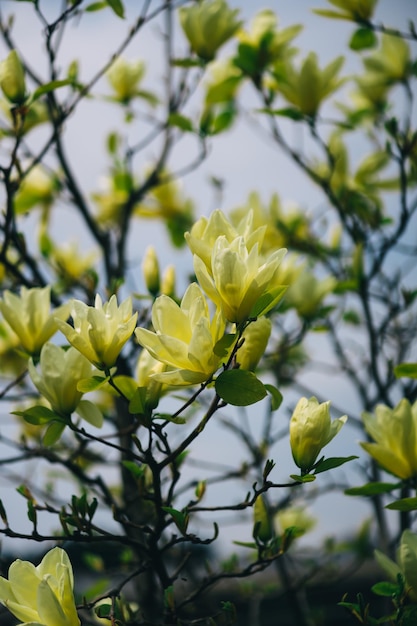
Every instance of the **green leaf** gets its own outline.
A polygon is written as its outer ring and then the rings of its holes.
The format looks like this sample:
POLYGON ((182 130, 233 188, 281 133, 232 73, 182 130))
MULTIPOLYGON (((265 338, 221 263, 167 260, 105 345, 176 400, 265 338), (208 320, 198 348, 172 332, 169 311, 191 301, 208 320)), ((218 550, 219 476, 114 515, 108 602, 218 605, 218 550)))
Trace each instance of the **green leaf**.
POLYGON ((287 286, 280 286, 262 295, 258 300, 252 309, 250 313, 250 317, 256 318, 266 314, 277 305, 284 295, 287 289, 287 286))
POLYGON ((131 400, 135 394, 138 387, 137 382, 133 378, 128 376, 121 375, 113 378, 113 382, 122 395, 129 400, 131 400))
POLYGON ((391 582, 386 581, 382 582, 375 583, 370 589, 377 595, 385 597, 391 597, 399 593, 400 589, 398 585, 391 582))
POLYGON ((217 341, 213 349, 214 354, 222 358, 227 357, 236 339, 236 334, 225 334, 221 339, 217 341))
POLYGON ((110 377, 104 377, 96 375, 91 377, 80 380, 77 385, 77 390, 83 393, 85 393, 97 390, 109 381, 110 377))
POLYGON ((106 0, 107 5, 112 9, 117 16, 123 19, 124 19, 125 16, 123 3, 119 0, 106 0))
POLYGON ((40 425, 45 424, 52 421, 63 421, 63 418, 58 415, 53 411, 47 407, 41 406, 36 405, 27 409, 23 411, 15 411, 11 413, 18 415, 22 417, 29 423, 35 425, 40 425))
POLYGON ((122 465, 131 472, 132 475, 136 478, 142 478, 144 474, 146 469, 146 465, 145 464, 139 465, 135 462, 133 461, 124 460, 126 461, 122 461, 122 465))
POLYGON ((87 12, 94 12, 102 9, 107 8, 108 4, 105 0, 100 2, 94 2, 91 4, 85 7, 84 11, 87 12))
POLYGON ((400 499, 385 506, 385 508, 392 510, 396 510, 406 512, 417 510, 417 497, 408 497, 406 498, 400 499))
POLYGON ((343 492, 347 495, 358 496, 371 496, 389 493, 401 486, 401 483, 372 482, 371 482, 359 487, 355 487, 347 489, 343 492))
POLYGON ((330 457, 318 462, 314 469, 314 473, 317 474, 322 472, 327 471, 340 466, 349 461, 359 458, 358 456, 353 455, 348 457, 330 457))
POLYGON ((274 385, 270 384, 265 384, 264 386, 268 393, 270 394, 271 398, 271 407, 272 411, 273 411, 277 410, 280 406, 283 400, 283 397, 281 393, 274 385))
POLYGON ((142 414, 142 415, 146 413, 146 387, 137 387, 129 403, 129 412, 132 414, 142 414))
POLYGON ((359 51, 366 49, 372 48, 376 46, 378 42, 377 36, 375 34, 372 29, 360 27, 356 30, 352 36, 350 41, 349 46, 352 50, 359 51))
POLYGON ((170 514, 174 521, 176 525, 182 534, 185 534, 187 529, 189 520, 189 516, 187 512, 177 510, 173 508, 169 507, 162 507, 163 510, 170 514))
POLYGON ((398 365, 394 369, 394 373, 397 378, 402 377, 417 378, 417 363, 403 363, 398 365))
POLYGON ((59 80, 52 81, 46 84, 39 87, 31 94, 30 101, 33 102, 38 99, 43 95, 61 87, 70 85, 73 83, 72 79, 65 79, 59 80))
POLYGON ((216 393, 226 402, 235 406, 247 406, 257 402, 264 398, 267 394, 265 387, 261 381, 257 378, 253 372, 239 369, 223 371, 216 380, 215 385, 216 393))
POLYGON ((83 419, 93 426, 97 428, 101 428, 103 424, 103 415, 100 410, 95 404, 88 400, 81 400, 76 408, 76 413, 83 419))
POLYGON ((182 58, 171 59, 171 65, 173 66, 186 68, 197 67, 202 67, 206 64, 200 59, 182 58))
POLYGON ((66 425, 65 423, 57 422, 55 421, 50 424, 47 429, 44 435, 43 440, 43 444, 47 447, 51 446, 58 441, 62 434, 64 430, 66 425))
POLYGON ((316 475, 307 474, 302 476, 300 475, 295 475, 293 474, 289 476, 295 481, 299 483, 303 483, 312 482, 316 479, 316 475))
POLYGON ((177 113, 171 113, 168 118, 168 124, 171 126, 175 126, 186 132, 193 132, 194 130, 192 122, 189 118, 177 113))

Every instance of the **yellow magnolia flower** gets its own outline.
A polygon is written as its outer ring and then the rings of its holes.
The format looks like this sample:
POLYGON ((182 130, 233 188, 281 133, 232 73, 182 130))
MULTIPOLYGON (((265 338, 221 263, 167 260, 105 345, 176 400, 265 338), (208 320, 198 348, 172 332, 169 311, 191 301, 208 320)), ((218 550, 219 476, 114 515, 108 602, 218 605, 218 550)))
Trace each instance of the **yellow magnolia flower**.
POLYGON ((368 72, 385 85, 403 81, 409 77, 412 70, 412 64, 410 54, 410 49, 408 43, 399 37, 383 34, 381 40, 381 47, 372 54, 363 59, 364 65, 368 72))
POLYGON ((82 379, 90 377, 92 368, 91 364, 79 351, 72 347, 67 350, 51 343, 46 343, 41 350, 39 368, 36 367, 32 359, 28 363, 29 373, 33 383, 40 393, 50 404, 54 412, 68 419, 74 411, 93 425, 101 427, 103 419, 101 413, 94 404, 86 400, 81 400, 83 393, 77 390, 77 385, 82 379))
POLYGON ((366 442, 361 442, 361 446, 387 471, 402 479, 406 479, 417 476, 417 401, 412 406, 407 399, 402 399, 393 410, 382 404, 376 406, 374 414, 364 412, 362 417, 366 431, 376 443, 366 442))
POLYGON ((142 328, 137 328, 135 332, 138 341, 156 359, 169 366, 173 370, 154 374, 151 377, 157 381, 171 385, 187 385, 201 383, 207 381, 220 366, 221 358, 213 352, 217 342, 224 336, 225 322, 220 310, 217 310, 211 320, 207 302, 200 288, 195 282, 187 288, 180 305, 166 295, 159 296, 155 301, 152 310, 152 322, 155 332, 142 328))
POLYGON ((128 298, 118 307, 116 295, 112 296, 108 302, 103 303, 101 297, 97 293, 94 308, 78 300, 73 300, 71 312, 74 327, 64 322, 57 320, 57 325, 69 342, 94 365, 100 369, 108 369, 114 365, 123 347, 133 333, 137 318, 137 313, 132 315, 132 305, 131 298, 128 298))
POLYGON ((53 248, 51 252, 51 259, 58 271, 65 281, 72 283, 79 281, 88 272, 93 268, 94 264, 97 259, 98 253, 94 251, 83 254, 79 249, 78 242, 65 243, 53 248))
POLYGON ((294 281, 290 286, 286 295, 286 304, 295 308, 300 316, 307 318, 313 317, 318 311, 322 305, 324 298, 335 288, 337 281, 333 277, 329 277, 319 280, 309 271, 305 268, 301 270, 296 276, 294 281))
POLYGON ((300 111, 306 115, 315 116, 323 100, 338 89, 344 81, 337 76, 344 62, 344 57, 339 57, 330 63, 322 70, 319 68, 316 54, 312 52, 306 57, 299 71, 288 63, 285 68, 285 72, 280 73, 278 80, 279 90, 289 102, 300 109, 300 111))
POLYGON ((160 289, 161 293, 169 296, 174 297, 176 290, 176 274, 174 265, 168 265, 165 269, 162 276, 160 289))
MULTIPOLYGON (((225 236, 219 236, 214 244, 211 259, 211 273, 207 268, 203 260, 198 256, 194 254, 194 267, 197 278, 201 286, 210 299, 223 310, 225 318, 229 321, 238 324, 249 319, 250 315, 258 316, 253 312, 255 306, 261 298, 269 296, 269 308, 275 305, 282 296, 284 289, 273 285, 276 272, 286 252, 285 248, 272 253, 266 261, 259 255, 257 242, 249 252, 243 237, 238 237, 230 243, 225 236)), ((262 309, 259 313, 267 312, 262 309)))
POLYGON ((242 335, 243 343, 236 353, 236 360, 242 369, 254 371, 266 349, 271 332, 272 326, 271 320, 263 316, 259 318, 255 321, 250 323, 242 335))
POLYGON ((408 593, 412 602, 417 603, 417 535, 408 529, 402 533, 400 545, 397 551, 397 562, 393 561, 379 551, 375 549, 375 556, 377 561, 382 568, 395 583, 399 573, 404 577, 408 593))
POLYGON ((26 98, 26 90, 24 70, 16 51, 12 50, 6 58, 0 64, 0 86, 6 98, 13 104, 18 105, 23 104, 26 98))
POLYGON ((280 509, 277 513, 274 519, 278 528, 278 532, 281 532, 291 528, 293 536, 299 537, 305 534, 313 528, 316 524, 317 520, 306 512, 305 508, 301 506, 288 506, 288 507, 280 509))
POLYGON ((49 174, 42 166, 38 165, 31 170, 23 180, 14 199, 14 206, 16 213, 21 214, 26 212, 37 205, 46 208, 50 207, 54 200, 55 195, 59 188, 59 184, 57 178, 49 174))
POLYGON ((329 409, 330 403, 329 401, 320 404, 314 396, 309 399, 303 397, 298 402, 295 408, 290 421, 290 444, 293 457, 296 464, 304 473, 308 473, 312 469, 317 458, 323 447, 327 445, 335 436, 339 431, 347 420, 347 415, 343 416, 335 420, 331 421, 330 413, 329 409))
POLYGON ((138 86, 145 73, 145 64, 141 61, 129 62, 119 56, 107 72, 107 77, 114 92, 117 100, 123 103, 127 103, 138 93, 138 86))
POLYGON ((0 302, 0 309, 6 321, 19 338, 21 346, 30 355, 37 356, 41 348, 58 330, 58 322, 68 318, 71 304, 66 304, 56 308, 51 313, 50 296, 50 286, 45 287, 28 289, 22 286, 19 296, 7 290, 3 293, 3 298, 0 302))
POLYGON ((264 238, 266 227, 263 223, 254 224, 254 212, 248 211, 232 224, 220 210, 214 210, 208 219, 204 217, 195 222, 190 232, 185 233, 185 238, 188 246, 193 254, 198 256, 204 263, 211 274, 212 251, 216 241, 220 236, 224 236, 230 243, 240 235, 244 238, 247 249, 250 251, 256 242, 261 248, 264 238))
POLYGON ((295 38, 302 29, 302 25, 294 25, 284 29, 278 30, 278 22, 276 14, 271 9, 265 9, 258 12, 252 21, 250 31, 240 30, 237 35, 240 43, 236 60, 237 65, 247 74, 253 78, 258 77, 269 64, 287 59, 295 53, 295 49, 290 47, 291 40, 295 38))
POLYGON ((214 58, 217 51, 223 44, 233 36, 240 26, 241 22, 237 19, 238 9, 233 10, 229 8, 225 0, 204 0, 204 2, 198 2, 189 7, 182 7, 179 11, 179 15, 180 23, 185 34, 192 49, 198 56, 206 61, 210 61, 214 58))
POLYGON ((80 624, 75 605, 73 593, 74 581, 72 567, 66 552, 59 547, 55 547, 46 554, 39 565, 35 567, 31 562, 18 559, 11 564, 9 571, 8 580, 0 576, 0 602, 9 609, 16 618, 29 626, 79 626, 80 624))

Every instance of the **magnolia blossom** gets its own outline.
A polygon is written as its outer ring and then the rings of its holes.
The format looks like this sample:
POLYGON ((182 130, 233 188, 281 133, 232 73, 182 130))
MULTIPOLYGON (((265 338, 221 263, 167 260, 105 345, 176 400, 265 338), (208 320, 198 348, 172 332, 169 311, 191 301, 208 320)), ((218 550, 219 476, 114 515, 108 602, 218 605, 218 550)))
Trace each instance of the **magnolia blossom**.
POLYGON ((72 567, 66 552, 59 547, 55 547, 46 554, 39 565, 35 567, 32 563, 18 559, 12 563, 9 569, 8 580, 0 576, 0 602, 19 620, 23 622, 22 626, 79 626, 80 624, 75 605, 73 593, 74 581, 72 567))
POLYGON ((397 562, 394 562, 378 550, 375 551, 375 557, 381 567, 395 583, 399 573, 404 577, 407 591, 412 602, 417 602, 417 535, 410 530, 406 530, 402 533, 400 545, 397 551, 397 562))
POLYGON ((221 236, 226 237, 227 241, 231 242, 241 235, 249 252, 257 242, 261 249, 265 233, 266 228, 265 224, 255 227, 254 222, 254 214, 253 210, 247 211, 243 217, 238 221, 236 225, 233 225, 220 210, 214 210, 208 219, 203 217, 196 221, 190 231, 185 233, 185 239, 192 253, 200 258, 204 263, 209 273, 212 273, 211 265, 212 261, 212 251, 217 239, 221 236))
POLYGON ((56 323, 69 342, 94 365, 100 369, 108 369, 114 365, 123 347, 133 333, 138 313, 132 314, 132 305, 131 298, 128 298, 118 307, 116 296, 112 296, 108 302, 102 303, 101 297, 97 293, 94 308, 78 300, 74 300, 71 311, 74 327, 59 320, 56 323))
POLYGON ((139 84, 145 73, 145 64, 140 60, 133 62, 129 62, 122 58, 118 57, 107 72, 107 77, 116 97, 120 102, 125 103, 129 102, 137 93, 139 84))
POLYGON ((272 328, 271 320, 265 317, 260 317, 255 321, 250 323, 245 330, 242 336, 243 342, 236 354, 236 359, 242 369, 254 371, 260 360, 265 352, 271 332, 272 328))
POLYGON ((217 310, 211 320, 207 302, 200 288, 196 283, 192 283, 187 289, 181 302, 180 306, 168 296, 162 295, 156 299, 152 309, 152 322, 155 332, 142 328, 137 328, 135 332, 138 341, 156 359, 169 366, 171 371, 161 372, 151 375, 156 380, 171 385, 187 385, 200 383, 206 381, 219 367, 222 358, 213 352, 217 342, 222 338, 225 328, 225 322, 220 310, 217 310))
POLYGON ((167 365, 156 359, 146 350, 144 348, 141 353, 138 360, 136 371, 136 378, 138 386, 146 388, 146 403, 148 408, 156 408, 162 395, 166 389, 166 385, 155 379, 155 375, 167 371, 167 365))
POLYGON ((43 345, 58 331, 58 323, 65 319, 69 316, 70 304, 66 304, 56 308, 51 312, 50 294, 51 290, 50 286, 29 289, 22 287, 19 296, 6 290, 0 303, 0 309, 6 321, 19 338, 21 345, 26 352, 33 356, 37 356, 43 345))
POLYGON ((239 323, 245 321, 252 315, 254 307, 262 296, 269 296, 269 309, 282 297, 284 290, 276 287, 274 279, 277 270, 286 252, 284 248, 271 254, 266 260, 259 255, 257 242, 249 252, 242 235, 229 242, 225 236, 221 236, 216 239, 213 247, 211 259, 211 274, 199 256, 194 255, 194 267, 197 278, 202 288, 213 302, 223 310, 224 315, 229 322, 239 323))
POLYGON ((308 399, 303 397, 298 402, 295 408, 290 421, 290 443, 293 457, 296 464, 302 471, 307 473, 312 469, 317 458, 323 447, 327 445, 335 436, 339 431, 347 420, 347 415, 343 416, 335 420, 331 421, 329 408, 330 402, 319 403, 315 396, 308 399))
POLYGON ((188 7, 184 7, 179 10, 179 16, 181 25, 193 51, 203 59, 208 61, 213 59, 218 49, 229 39, 233 36, 241 24, 237 19, 238 10, 229 8, 225 0, 207 0, 203 3, 198 3, 188 7))
POLYGON ((417 476, 417 401, 412 406, 407 399, 402 399, 393 410, 385 405, 377 405, 374 414, 368 413, 363 413, 362 417, 366 431, 373 438, 374 442, 362 442, 361 445, 383 468, 401 479, 406 479, 417 476))
POLYGON ((83 394, 77 388, 78 383, 83 379, 91 376, 92 367, 90 362, 77 350, 71 347, 67 350, 48 342, 41 350, 39 368, 36 367, 32 359, 28 363, 29 373, 33 383, 44 398, 49 401, 53 410, 60 416, 69 417, 75 411, 89 422, 98 427, 102 425, 103 417, 96 405, 86 400, 81 400, 83 394))

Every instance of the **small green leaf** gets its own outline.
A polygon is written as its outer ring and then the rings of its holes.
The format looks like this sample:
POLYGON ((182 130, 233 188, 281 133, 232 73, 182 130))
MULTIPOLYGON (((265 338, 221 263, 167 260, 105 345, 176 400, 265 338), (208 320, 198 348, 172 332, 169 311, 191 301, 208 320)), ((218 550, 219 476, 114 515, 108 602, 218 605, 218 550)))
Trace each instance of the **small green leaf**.
POLYGON ((235 406, 247 406, 257 402, 264 398, 267 394, 265 387, 261 381, 257 378, 253 372, 239 369, 227 370, 221 373, 216 380, 215 385, 216 393, 226 402, 235 406))
POLYGON ((388 493, 400 487, 401 483, 371 482, 359 487, 353 487, 345 490, 344 492, 346 495, 359 496, 373 496, 388 493))
POLYGON ((106 0, 107 5, 112 9, 117 16, 123 19, 124 19, 125 16, 123 3, 119 0, 106 0))
POLYGON ((138 387, 137 383, 132 377, 119 375, 113 378, 113 382, 122 395, 129 400, 131 400, 135 394, 138 387))
POLYGON ((55 422, 50 423, 44 435, 43 440, 43 444, 47 447, 52 445, 58 441, 62 434, 65 428, 65 423, 55 422))
POLYGON ((222 358, 227 357, 236 339, 236 334, 225 334, 221 339, 217 341, 213 349, 214 354, 222 358))
POLYGON ((171 65, 173 66, 186 68, 197 67, 201 67, 205 65, 205 64, 201 59, 181 58, 171 59, 171 65))
POLYGON ((62 421, 62 417, 58 416, 55 412, 48 408, 43 406, 34 406, 22 411, 15 411, 11 413, 18 415, 22 417, 29 423, 35 425, 42 425, 55 420, 62 421))
POLYGON ((391 597, 397 594, 400 590, 399 586, 393 583, 386 581, 384 582, 379 582, 375 584, 371 587, 372 591, 377 595, 385 597, 391 597))
POLYGON ((54 90, 58 88, 70 85, 73 83, 72 79, 64 79, 62 80, 58 80, 52 81, 46 84, 39 87, 31 94, 30 101, 33 102, 40 98, 41 96, 54 90))
POLYGON ((86 12, 94 12, 102 9, 107 8, 108 5, 106 1, 100 1, 98 2, 94 2, 91 4, 86 6, 84 10, 86 12))
POLYGON ((316 476, 311 474, 307 474, 302 476, 300 475, 295 475, 293 474, 289 476, 295 481, 299 483, 303 483, 312 482, 316 479, 316 476))
POLYGON ((400 499, 385 506, 385 508, 392 510, 396 510, 406 512, 417 510, 417 497, 408 497, 406 498, 400 499))
POLYGON ((175 126, 186 132, 193 132, 193 126, 192 121, 188 118, 180 114, 176 113, 171 113, 168 118, 168 124, 171 126, 175 126))
POLYGON ((316 474, 333 469, 342 465, 345 463, 358 458, 359 457, 353 455, 348 457, 330 457, 318 462, 314 469, 314 473, 316 474))
POLYGON ((265 384, 264 386, 268 393, 270 394, 271 398, 271 407, 272 411, 273 411, 277 410, 280 406, 283 400, 283 397, 281 393, 274 385, 270 384, 265 384))
POLYGON ((256 303, 250 313, 250 317, 256 318, 266 314, 277 305, 284 295, 287 289, 287 286, 280 286, 262 295, 256 303))
POLYGON ((95 404, 90 401, 86 400, 81 400, 76 408, 76 413, 83 419, 93 426, 97 428, 101 428, 103 424, 103 415, 100 410, 95 404))
POLYGON ((131 472, 132 475, 136 478, 142 478, 144 474, 146 469, 146 465, 142 464, 143 465, 138 465, 136 462, 132 461, 124 460, 126 461, 122 461, 122 465, 131 472))
POLYGON ((77 385, 77 390, 83 393, 85 393, 97 390, 107 383, 109 381, 109 377, 104 377, 96 375, 91 377, 80 380, 77 385))
POLYGON ((352 36, 350 41, 349 46, 352 50, 359 51, 366 49, 372 48, 376 46, 378 42, 377 36, 375 34, 372 29, 360 27, 356 30, 352 36))
POLYGON ((185 534, 187 529, 189 520, 189 516, 187 512, 177 510, 171 507, 162 507, 163 510, 170 514, 174 521, 177 527, 183 535, 185 534))
POLYGON ((397 378, 402 377, 417 378, 417 363, 403 363, 398 365, 394 369, 394 373, 397 378))
POLYGON ((146 387, 137 387, 129 403, 129 411, 131 414, 144 415, 146 412, 146 387))

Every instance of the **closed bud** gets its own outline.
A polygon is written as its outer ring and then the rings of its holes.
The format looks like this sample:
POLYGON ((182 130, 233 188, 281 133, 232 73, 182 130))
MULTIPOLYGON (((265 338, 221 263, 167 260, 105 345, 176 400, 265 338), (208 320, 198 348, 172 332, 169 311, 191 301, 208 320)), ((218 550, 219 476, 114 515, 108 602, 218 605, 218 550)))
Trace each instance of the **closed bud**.
POLYGON ((0 86, 5 97, 12 103, 16 105, 20 105, 23 104, 26 98, 26 90, 24 70, 16 51, 12 50, 7 57, 7 58, 0 63, 0 86))
POLYGON ((160 276, 158 259, 155 250, 153 246, 150 246, 146 249, 142 267, 145 283, 148 290, 151 295, 155 296, 159 293, 160 289, 160 276))
POLYGON ((176 277, 175 268, 172 264, 166 267, 162 276, 160 289, 161 293, 173 298, 175 297, 176 287, 176 277))
POLYGON ((256 500, 253 508, 254 512, 254 525, 253 534, 254 538, 259 540, 264 543, 268 542, 273 536, 273 528, 270 520, 269 515, 266 504, 262 496, 263 495, 259 495, 256 500))

